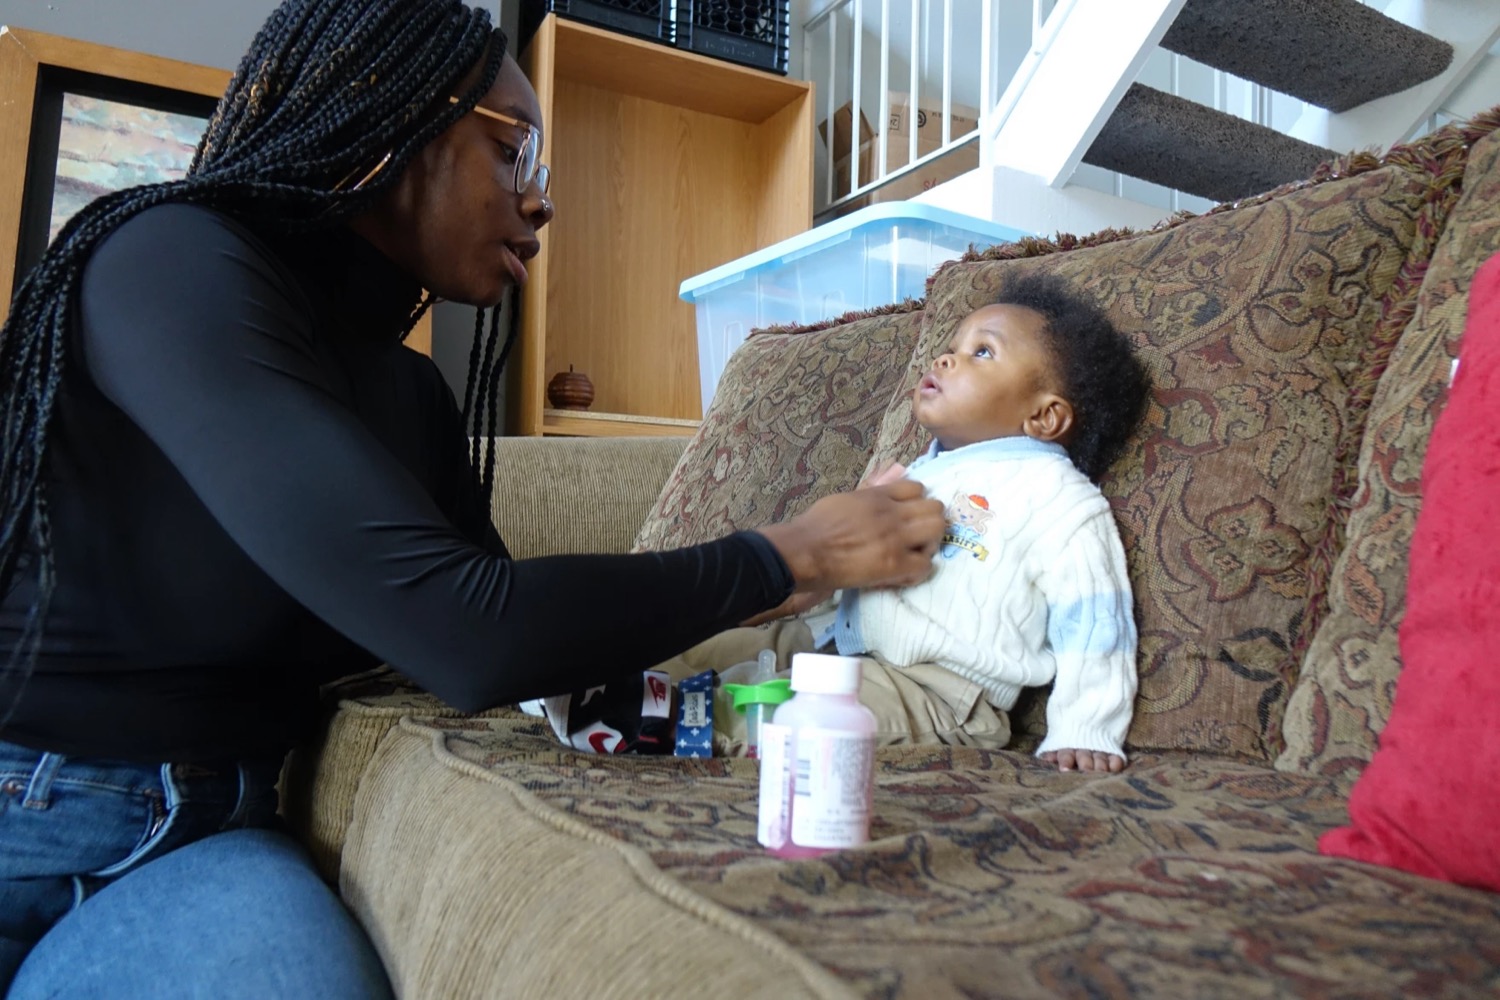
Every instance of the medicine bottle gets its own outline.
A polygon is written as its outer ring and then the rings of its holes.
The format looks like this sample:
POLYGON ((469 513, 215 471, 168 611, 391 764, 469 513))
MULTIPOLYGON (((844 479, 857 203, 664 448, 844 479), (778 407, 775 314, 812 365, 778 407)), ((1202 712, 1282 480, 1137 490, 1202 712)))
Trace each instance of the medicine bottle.
POLYGON ((809 857, 867 842, 871 811, 876 719, 858 700, 862 662, 857 658, 799 652, 793 657, 791 679, 792 699, 778 707, 771 722, 762 724, 759 743, 761 766, 757 839, 773 853, 783 857, 809 857))

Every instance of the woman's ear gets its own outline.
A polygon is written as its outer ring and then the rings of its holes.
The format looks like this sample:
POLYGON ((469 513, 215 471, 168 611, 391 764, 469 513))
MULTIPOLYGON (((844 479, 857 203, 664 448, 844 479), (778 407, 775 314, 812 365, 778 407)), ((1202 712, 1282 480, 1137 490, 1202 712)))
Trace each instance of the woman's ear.
POLYGON ((1053 393, 1044 393, 1039 397, 1034 412, 1023 422, 1023 429, 1026 435, 1035 439, 1048 442, 1065 442, 1074 427, 1075 415, 1072 405, 1065 399, 1053 393))

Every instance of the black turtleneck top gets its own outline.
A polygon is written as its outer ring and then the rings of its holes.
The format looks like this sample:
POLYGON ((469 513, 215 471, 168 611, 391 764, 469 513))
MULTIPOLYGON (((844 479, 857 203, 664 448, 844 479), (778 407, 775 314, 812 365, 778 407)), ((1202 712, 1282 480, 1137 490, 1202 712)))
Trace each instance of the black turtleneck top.
MULTIPOLYGON (((184 760, 280 753, 307 735, 315 719, 318 684, 385 661, 453 705, 469 710, 578 689, 654 664, 725 627, 780 603, 793 589, 789 570, 764 537, 750 532, 670 553, 510 559, 475 485, 458 407, 436 367, 395 337, 417 296, 415 283, 350 231, 273 238, 205 208, 171 205, 148 209, 103 241, 85 269, 67 367, 50 432, 49 497, 57 583, 40 656, 0 738, 60 753, 145 761, 184 760)), ((14 645, 33 595, 28 570, 0 606, 0 656, 14 645)), ((2 684, 0 714, 14 697, 14 684, 2 684)))

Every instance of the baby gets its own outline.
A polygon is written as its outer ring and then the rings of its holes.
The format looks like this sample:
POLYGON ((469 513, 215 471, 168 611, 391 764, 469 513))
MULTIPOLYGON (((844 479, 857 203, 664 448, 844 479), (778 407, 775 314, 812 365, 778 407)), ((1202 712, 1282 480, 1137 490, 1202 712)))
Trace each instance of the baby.
MULTIPOLYGON (((1036 753, 1062 770, 1121 771, 1127 763, 1123 746, 1136 691, 1136 631, 1123 548, 1109 504, 1094 482, 1118 455, 1144 410, 1149 380, 1127 341, 1099 309, 1052 276, 1013 279, 995 301, 967 316, 913 393, 914 417, 933 438, 930 448, 905 469, 884 470, 877 479, 904 473, 947 504, 949 524, 930 579, 906 588, 841 592, 834 610, 718 635, 659 668, 675 680, 754 659, 762 648, 774 649, 783 668, 795 652, 818 650, 866 657, 860 698, 877 715, 880 742, 941 742, 1002 747, 1011 739, 1007 714, 1025 687, 1050 684, 1047 735, 1036 753)), ((743 749, 744 723, 719 697, 713 723, 721 750, 743 749)))
POLYGON ((1094 483, 1116 457, 1144 411, 1148 384, 1143 368, 1104 314, 1054 278, 1039 276, 1014 280, 993 303, 967 316, 913 394, 914 417, 934 437, 930 448, 904 471, 948 504, 949 525, 932 578, 912 588, 842 593, 833 622, 812 621, 815 646, 876 657, 876 671, 933 664, 977 686, 990 707, 1008 712, 1024 687, 1054 683, 1048 706, 1048 733, 1037 754, 1065 769, 1118 771, 1126 765, 1123 745, 1136 689, 1136 633, 1124 553, 1109 504, 1094 483))

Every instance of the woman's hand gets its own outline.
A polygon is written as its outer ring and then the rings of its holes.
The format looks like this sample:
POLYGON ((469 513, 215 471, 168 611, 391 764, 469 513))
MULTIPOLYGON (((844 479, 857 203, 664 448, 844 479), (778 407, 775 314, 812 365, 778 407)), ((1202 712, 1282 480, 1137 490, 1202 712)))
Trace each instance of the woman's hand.
POLYGON ((798 592, 825 592, 847 587, 906 586, 924 581, 932 572, 932 560, 946 528, 943 503, 925 497, 922 485, 905 478, 826 497, 792 520, 758 529, 777 549, 793 573, 798 592))

